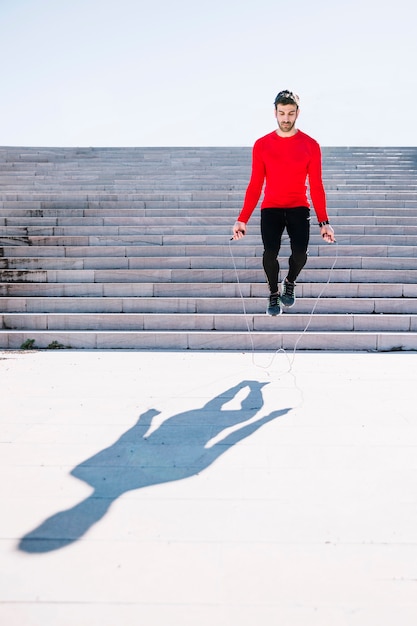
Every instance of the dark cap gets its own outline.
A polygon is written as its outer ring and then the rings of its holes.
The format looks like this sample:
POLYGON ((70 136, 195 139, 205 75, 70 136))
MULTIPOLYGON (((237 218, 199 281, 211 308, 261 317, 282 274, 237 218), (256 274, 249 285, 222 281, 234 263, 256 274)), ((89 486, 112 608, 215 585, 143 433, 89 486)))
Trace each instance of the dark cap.
POLYGON ((279 104, 293 104, 299 107, 299 96, 293 92, 288 90, 283 90, 278 93, 274 101, 275 108, 279 104))

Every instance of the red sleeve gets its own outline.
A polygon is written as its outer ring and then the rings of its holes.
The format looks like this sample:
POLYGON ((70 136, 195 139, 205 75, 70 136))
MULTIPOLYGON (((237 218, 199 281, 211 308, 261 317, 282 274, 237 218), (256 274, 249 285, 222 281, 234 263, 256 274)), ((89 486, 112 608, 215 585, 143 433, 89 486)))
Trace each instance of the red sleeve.
POLYGON ((265 166, 261 154, 261 150, 258 140, 253 147, 252 156, 252 168, 251 177, 245 195, 243 207, 237 220, 242 222, 247 223, 255 208, 256 207, 262 192, 265 178, 265 166))
POLYGON ((325 192, 322 180, 322 165, 321 150, 319 144, 315 143, 315 145, 309 167, 308 172, 309 183, 311 200, 319 222, 326 221, 328 218, 326 207, 326 199, 325 192))

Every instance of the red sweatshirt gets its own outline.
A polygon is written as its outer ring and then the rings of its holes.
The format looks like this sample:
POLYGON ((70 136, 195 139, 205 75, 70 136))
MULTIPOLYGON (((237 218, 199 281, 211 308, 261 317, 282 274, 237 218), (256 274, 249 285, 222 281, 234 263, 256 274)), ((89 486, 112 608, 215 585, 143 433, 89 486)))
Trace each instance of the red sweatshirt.
POLYGON ((327 220, 326 198, 322 180, 321 151, 318 143, 306 134, 298 130, 296 134, 285 138, 281 137, 274 131, 259 139, 254 144, 252 156, 252 171, 250 181, 246 191, 243 208, 237 220, 247 223, 259 200, 265 180, 266 182, 261 208, 288 208, 304 206, 308 207, 306 179, 309 178, 310 197, 319 222, 327 220))

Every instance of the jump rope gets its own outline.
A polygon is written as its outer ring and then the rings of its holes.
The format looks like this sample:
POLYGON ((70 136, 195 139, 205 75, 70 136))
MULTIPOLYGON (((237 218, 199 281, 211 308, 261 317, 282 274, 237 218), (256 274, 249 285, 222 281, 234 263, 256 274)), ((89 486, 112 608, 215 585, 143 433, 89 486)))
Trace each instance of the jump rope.
MULTIPOLYGON (((269 363, 265 367, 255 362, 255 347, 253 337, 253 332, 250 327, 248 320, 248 315, 242 290, 238 272, 232 248, 233 238, 229 239, 229 250, 233 265, 244 315, 245 320, 251 343, 252 363, 254 366, 268 371, 272 366, 277 354, 282 353, 286 356, 288 363, 288 369, 282 374, 293 374, 292 370, 298 346, 303 337, 306 333, 310 325, 319 302, 331 280, 332 274, 338 259, 338 248, 337 241, 333 242, 336 246, 334 259, 329 271, 327 280, 323 285, 317 297, 316 298, 305 327, 297 339, 293 348, 291 358, 285 348, 277 348, 273 354, 269 363)), ((288 241, 287 237, 284 241, 288 241)), ((279 319, 280 316, 275 316, 279 319)), ((298 387, 295 380, 296 387, 298 387)))
MULTIPOLYGON (((251 354, 252 364, 260 369, 269 370, 272 366, 277 355, 281 353, 286 356, 288 363, 288 370, 285 371, 284 374, 292 373, 293 366, 298 346, 303 337, 308 330, 319 302, 331 280, 332 273, 337 263, 338 257, 338 245, 336 239, 334 243, 336 247, 334 260, 329 270, 328 277, 316 298, 305 327, 301 332, 295 343, 290 356, 285 348, 278 348, 274 351, 270 361, 267 365, 261 365, 255 362, 255 347, 253 337, 253 332, 250 327, 248 320, 248 315, 245 303, 245 299, 242 291, 240 279, 233 252, 232 247, 233 238, 229 238, 228 242, 229 246, 229 250, 232 261, 240 297, 245 321, 251 344, 251 354)), ((141 244, 161 246, 161 243, 156 242, 138 241, 141 244)), ((289 241, 288 237, 282 241, 289 241)), ((275 316, 278 318, 281 316, 275 316)))

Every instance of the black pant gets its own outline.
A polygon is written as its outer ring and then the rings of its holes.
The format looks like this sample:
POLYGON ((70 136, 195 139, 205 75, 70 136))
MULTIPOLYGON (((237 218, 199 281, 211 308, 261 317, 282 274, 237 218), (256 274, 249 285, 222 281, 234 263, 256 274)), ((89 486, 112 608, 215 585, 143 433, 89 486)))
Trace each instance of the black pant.
POLYGON ((263 260, 263 266, 271 293, 278 293, 278 285, 279 267, 278 256, 285 227, 290 240, 291 254, 289 261, 288 281, 294 282, 306 263, 310 229, 310 211, 306 206, 287 209, 275 208, 265 208, 261 210, 261 234, 264 247, 263 260))

